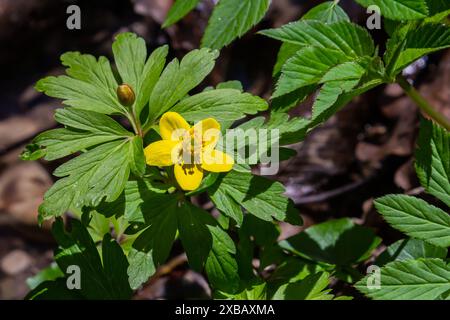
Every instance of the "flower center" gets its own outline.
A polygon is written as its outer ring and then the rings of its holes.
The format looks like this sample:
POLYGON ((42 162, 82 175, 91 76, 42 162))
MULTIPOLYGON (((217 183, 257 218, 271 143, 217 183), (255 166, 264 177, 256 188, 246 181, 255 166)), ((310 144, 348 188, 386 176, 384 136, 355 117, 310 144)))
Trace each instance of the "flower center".
POLYGON ((201 132, 195 130, 192 128, 188 131, 186 131, 182 137, 182 148, 180 148, 178 156, 178 163, 182 165, 187 164, 201 164, 201 157, 202 151, 206 143, 202 140, 202 136, 201 132))

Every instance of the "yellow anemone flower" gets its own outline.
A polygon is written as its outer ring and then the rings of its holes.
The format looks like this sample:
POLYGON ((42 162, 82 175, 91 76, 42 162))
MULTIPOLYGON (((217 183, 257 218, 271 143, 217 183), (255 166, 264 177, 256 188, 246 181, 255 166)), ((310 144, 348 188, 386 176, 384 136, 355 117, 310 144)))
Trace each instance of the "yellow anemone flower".
POLYGON ((197 189, 201 183, 205 171, 214 172, 227 172, 231 170, 234 164, 234 159, 227 154, 215 149, 217 143, 220 136, 220 125, 214 118, 208 118, 196 123, 192 128, 181 115, 175 112, 167 112, 161 118, 159 124, 162 140, 150 144, 144 150, 146 161, 148 165, 161 167, 174 165, 174 175, 180 187, 184 190, 189 191, 197 189))

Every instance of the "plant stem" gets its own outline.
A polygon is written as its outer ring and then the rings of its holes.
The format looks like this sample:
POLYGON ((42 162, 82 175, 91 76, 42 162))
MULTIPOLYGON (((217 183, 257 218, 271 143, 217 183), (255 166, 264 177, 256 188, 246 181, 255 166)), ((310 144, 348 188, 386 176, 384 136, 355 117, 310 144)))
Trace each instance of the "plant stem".
POLYGON ((424 99, 420 94, 403 76, 397 77, 397 82, 402 88, 409 97, 416 103, 418 107, 432 119, 443 127, 450 132, 450 122, 444 115, 439 112, 424 99))
POLYGON ((143 133, 139 122, 136 118, 134 114, 135 113, 127 113, 127 117, 132 126, 133 129, 136 134, 142 137, 143 137, 143 133))

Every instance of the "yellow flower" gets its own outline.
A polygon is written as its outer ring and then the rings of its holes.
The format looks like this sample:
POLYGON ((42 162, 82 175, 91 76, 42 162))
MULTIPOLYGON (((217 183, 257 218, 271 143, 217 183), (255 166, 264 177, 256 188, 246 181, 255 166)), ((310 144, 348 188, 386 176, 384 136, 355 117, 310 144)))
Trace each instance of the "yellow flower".
POLYGON ((214 172, 226 172, 231 170, 234 164, 234 159, 227 154, 215 149, 217 143, 220 136, 220 125, 214 118, 208 118, 196 123, 192 128, 181 115, 175 112, 167 112, 161 118, 159 123, 162 140, 150 144, 144 150, 147 164, 153 166, 169 166, 174 165, 174 175, 180 187, 184 190, 188 191, 197 189, 201 183, 205 171, 214 172))

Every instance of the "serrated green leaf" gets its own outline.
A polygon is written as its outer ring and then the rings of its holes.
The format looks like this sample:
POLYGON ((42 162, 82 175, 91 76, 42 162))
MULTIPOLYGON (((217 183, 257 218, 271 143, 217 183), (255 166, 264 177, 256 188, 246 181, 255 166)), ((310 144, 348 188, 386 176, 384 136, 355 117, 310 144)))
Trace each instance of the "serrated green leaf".
POLYGON ((166 28, 176 23, 196 7, 200 0, 176 0, 175 2, 170 9, 162 26, 162 28, 166 28))
POLYGON ((240 205, 233 198, 229 197, 227 193, 219 188, 212 188, 208 193, 211 199, 215 205, 217 209, 227 216, 231 218, 236 222, 238 226, 242 226, 243 217, 243 213, 240 205))
POLYGON ((152 252, 146 252, 137 250, 132 248, 128 255, 129 267, 127 271, 128 273, 128 279, 130 286, 133 290, 137 289, 144 283, 155 273, 156 269, 153 260, 152 252))
POLYGON ((368 258, 373 250, 379 245, 381 241, 371 229, 354 224, 348 217, 335 220, 331 220, 308 228, 304 231, 294 236, 280 242, 280 246, 284 249, 292 252, 312 261, 322 261, 330 264, 345 265, 360 262, 368 258))
MULTIPOLYGON (((293 205, 292 201, 283 195, 285 190, 282 184, 278 182, 272 181, 260 176, 256 176, 249 173, 245 173, 237 172, 233 170, 223 176, 216 186, 217 189, 221 189, 221 191, 226 192, 228 196, 232 198, 249 212, 263 220, 270 221, 274 218, 281 221, 285 220, 289 216, 288 211, 297 216, 297 223, 302 223, 293 205)), ((208 193, 213 195, 216 189, 212 189, 208 193)))
POLYGON ((147 56, 146 45, 144 39, 139 37, 133 33, 126 32, 118 35, 112 45, 112 49, 116 66, 121 77, 122 83, 127 84, 132 87, 135 92, 135 94, 140 86, 142 70, 143 70, 147 56))
POLYGON ((240 37, 263 18, 270 4, 270 0, 254 0, 250 1, 234 0, 221 0, 215 8, 210 18, 202 40, 201 46, 216 49, 220 49, 232 42, 235 38, 240 37))
POLYGON ((179 235, 184 249, 185 249, 189 264, 191 268, 199 272, 202 270, 211 250, 213 238, 210 231, 207 226, 205 220, 211 223, 210 218, 214 220, 212 217, 208 217, 208 213, 197 207, 189 203, 187 203, 177 210, 177 216, 179 235))
POLYGON ((117 83, 112 72, 110 64, 107 58, 101 56, 98 60, 94 57, 90 55, 83 55, 78 52, 67 52, 60 57, 63 64, 69 68, 66 70, 67 76, 64 75, 56 77, 52 76, 40 80, 36 85, 36 89, 52 97, 64 99, 63 103, 67 105, 75 108, 109 114, 119 113, 126 114, 126 110, 119 102, 116 95, 117 83))
MULTIPOLYGON (((269 292, 276 291, 281 285, 292 282, 298 282, 300 281, 309 275, 319 273, 320 271, 324 271, 322 267, 316 263, 309 262, 306 260, 300 259, 297 257, 288 257, 285 255, 281 256, 281 262, 277 266, 273 273, 270 276, 267 281, 268 281, 269 292)), ((277 246, 273 248, 282 249, 277 246)))
POLYGON ((103 143, 134 136, 111 118, 101 113, 70 108, 65 109, 58 109, 55 114, 55 118, 58 122, 67 126, 69 128, 56 129, 45 132, 37 136, 34 140, 35 143, 46 148, 46 154, 45 159, 52 160, 67 156, 81 150, 83 150, 103 143))
POLYGON ((96 206, 105 197, 108 202, 115 200, 121 194, 129 175, 130 167, 128 155, 128 145, 127 141, 114 141, 102 145, 90 150, 58 167, 53 174, 58 177, 64 177, 68 176, 73 181, 79 181, 76 187, 77 191, 83 194, 84 201, 81 203, 96 206))
POLYGON ((241 82, 237 80, 230 80, 218 84, 216 87, 216 89, 233 89, 243 92, 243 87, 241 82))
POLYGON ((205 264, 205 269, 209 281, 214 289, 220 290, 224 292, 235 293, 239 287, 239 283, 240 279, 238 273, 238 265, 233 255, 236 254, 236 249, 233 241, 226 232, 225 232, 218 226, 207 225, 212 236, 212 247, 205 264))
POLYGON ((67 108, 63 109, 57 109, 55 113, 55 121, 68 127, 99 134, 104 134, 115 135, 119 137, 128 137, 134 135, 125 129, 117 122, 110 117, 100 113, 91 111, 73 109, 71 108, 67 108))
POLYGON ((133 33, 121 33, 116 38, 112 46, 113 53, 118 70, 123 84, 130 85, 135 95, 135 101, 131 107, 135 117, 138 118, 143 108, 148 102, 153 89, 156 84, 163 69, 168 51, 168 46, 162 46, 153 51, 147 60, 147 51, 144 39, 139 37, 133 33))
POLYGON ((88 232, 80 222, 76 220, 72 221, 72 229, 70 233, 65 233, 64 226, 62 219, 57 219, 54 224, 52 230, 54 236, 57 241, 59 246, 55 251, 55 260, 61 270, 65 272, 69 266, 75 265, 80 267, 81 284, 81 288, 78 292, 86 299, 130 299, 132 292, 128 284, 126 271, 128 264, 127 260, 120 247, 115 240, 111 239, 109 234, 105 235, 102 244, 102 257, 101 259, 93 241, 88 232))
POLYGON ((282 43, 277 55, 277 60, 275 65, 274 66, 272 74, 274 77, 278 75, 281 71, 283 66, 286 62, 289 59, 298 51, 304 47, 301 45, 284 42, 286 43, 282 43))
POLYGON ((157 267, 164 263, 169 255, 177 230, 177 218, 178 202, 176 198, 172 196, 161 195, 161 198, 153 198, 151 203, 153 210, 151 216, 147 218, 146 224, 150 225, 134 241, 128 258, 130 262, 128 269, 128 274, 131 288, 136 289, 150 277, 155 271, 157 267))
POLYGON ((388 195, 375 200, 375 206, 389 224, 411 237, 418 238, 440 247, 450 247, 450 216, 442 210, 429 204, 423 200, 411 196, 403 195, 388 195))
POLYGON ((241 300, 267 300, 267 295, 266 284, 264 281, 259 283, 255 283, 248 286, 241 291, 235 294, 231 294, 224 292, 218 292, 214 298, 218 299, 241 300))
POLYGON ((426 17, 429 13, 426 1, 424 0, 355 0, 364 7, 368 7, 372 5, 377 5, 380 9, 381 15, 387 18, 394 20, 406 20, 421 19, 426 17))
MULTIPOLYGON (((328 24, 337 22, 342 21, 350 21, 349 17, 336 1, 328 1, 318 5, 310 10, 304 15, 302 16, 301 20, 317 20, 328 24)), ((277 56, 277 60, 273 70, 273 76, 277 75, 281 71, 282 67, 287 60, 291 57, 299 50, 303 47, 302 45, 294 44, 287 42, 282 44, 279 51, 277 56)))
POLYGON ((394 261, 399 261, 412 260, 420 258, 437 258, 444 259, 447 254, 447 250, 444 248, 435 246, 427 242, 417 239, 403 239, 397 241, 386 248, 375 261, 375 264, 379 266, 385 265, 386 263, 394 261))
POLYGON ((161 184, 149 177, 143 179, 131 180, 127 181, 123 192, 118 199, 112 202, 102 202, 96 209, 96 211, 108 217, 115 216, 117 217, 122 216, 128 221, 134 223, 144 223, 151 220, 152 216, 164 210, 165 206, 170 206, 174 199, 173 195, 165 194, 167 186, 161 184))
POLYGON ((346 55, 340 52, 335 50, 311 47, 300 50, 284 64, 281 75, 276 85, 276 89, 272 97, 275 98, 291 93, 293 91, 319 82, 329 69, 337 65, 347 61, 346 55))
POLYGON ((169 46, 165 45, 154 50, 147 60, 147 61, 142 72, 140 84, 138 91, 134 107, 136 119, 137 117, 138 119, 142 111, 148 104, 151 94, 159 78, 164 67, 166 61, 166 57, 168 53, 168 47, 169 46))
POLYGON ((355 286, 359 291, 376 300, 431 300, 438 299, 440 295, 450 290, 450 265, 440 259, 427 258, 429 259, 424 259, 400 261, 391 262, 381 268, 380 289, 375 287, 371 288, 367 287, 368 278, 374 275, 369 275, 358 282, 355 286))
POLYGON ((343 9, 338 5, 338 1, 327 1, 316 6, 309 10, 306 14, 302 16, 302 20, 317 20, 326 23, 330 24, 335 22, 344 21, 350 21, 349 17, 343 9))
POLYGON ((171 198, 167 199, 162 198, 161 200, 166 200, 166 202, 159 205, 153 203, 154 208, 156 205, 158 210, 154 210, 151 217, 145 222, 150 226, 142 232, 136 239, 133 244, 133 248, 138 250, 147 252, 152 251, 153 259, 156 266, 158 266, 164 263, 168 256, 177 231, 177 217, 176 212, 178 209, 178 203, 175 197, 171 195, 171 198))
POLYGON ((293 283, 288 283, 281 286, 278 289, 275 293, 272 298, 274 300, 332 300, 334 295, 329 294, 329 290, 325 290, 329 283, 329 274, 325 272, 320 272, 320 273, 309 275, 301 281, 293 283))
POLYGON ((355 24, 345 21, 341 21, 331 24, 327 24, 320 21, 310 20, 302 20, 287 24, 277 29, 262 30, 260 33, 275 39, 305 47, 310 47, 310 46, 338 51, 350 58, 355 58, 363 56, 372 56, 375 48, 371 37, 367 30, 355 24))
POLYGON ((188 121, 199 121, 208 117, 213 117, 225 121, 234 121, 243 118, 247 114, 254 114, 260 111, 266 110, 268 107, 267 102, 261 98, 252 95, 248 93, 242 93, 234 89, 215 89, 193 95, 182 100, 171 109, 171 111, 178 112, 188 121))
POLYGON ((54 171, 54 175, 60 177, 65 177, 56 182, 46 193, 44 197, 44 202, 39 209, 40 221, 55 216, 60 216, 71 207, 96 206, 103 200, 110 202, 118 198, 124 188, 130 172, 129 145, 128 140, 119 140, 106 143, 96 147, 69 161, 60 166, 54 171))
POLYGON ((210 73, 214 66, 215 60, 218 56, 218 51, 206 49, 194 50, 188 53, 179 63, 177 59, 172 60, 165 68, 154 88, 150 97, 150 122, 156 119, 162 114, 167 111, 173 106, 192 89, 202 82, 205 77, 210 73))
POLYGON ((437 197, 450 207, 450 133, 436 124, 426 120, 422 119, 419 135, 418 144, 418 148, 416 152, 416 171, 419 178, 420 182, 427 192, 437 197))
POLYGON ((388 41, 386 54, 385 55, 385 60, 389 67, 392 76, 398 73, 410 64, 424 55, 450 47, 450 27, 442 24, 429 23, 419 26, 411 25, 411 27, 406 26, 398 29, 393 35, 391 40, 388 41), (399 51, 396 55, 395 51, 399 51))

